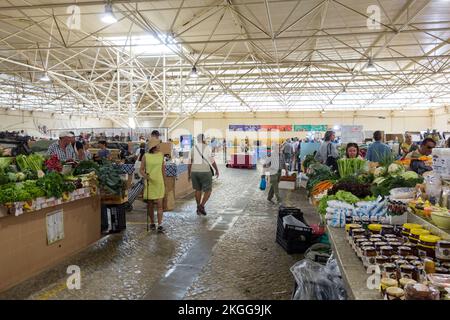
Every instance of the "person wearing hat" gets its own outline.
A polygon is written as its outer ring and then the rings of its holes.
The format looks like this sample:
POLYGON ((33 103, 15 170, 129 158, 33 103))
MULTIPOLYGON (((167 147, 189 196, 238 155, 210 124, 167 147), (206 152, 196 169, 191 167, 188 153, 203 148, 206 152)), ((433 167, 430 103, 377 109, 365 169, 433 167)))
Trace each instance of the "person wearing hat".
POLYGON ((157 137, 152 137, 149 142, 148 151, 142 158, 140 170, 142 177, 144 177, 144 199, 147 203, 148 214, 150 217, 150 229, 155 230, 156 228, 154 217, 154 202, 157 205, 158 233, 163 233, 164 229, 162 225, 163 215, 163 199, 165 195, 164 172, 165 174, 164 157, 160 150, 160 141, 157 137))
POLYGON ((56 155, 60 161, 72 161, 78 159, 74 149, 71 144, 74 136, 73 134, 69 132, 64 131, 59 134, 59 140, 50 145, 47 152, 48 156, 56 155))

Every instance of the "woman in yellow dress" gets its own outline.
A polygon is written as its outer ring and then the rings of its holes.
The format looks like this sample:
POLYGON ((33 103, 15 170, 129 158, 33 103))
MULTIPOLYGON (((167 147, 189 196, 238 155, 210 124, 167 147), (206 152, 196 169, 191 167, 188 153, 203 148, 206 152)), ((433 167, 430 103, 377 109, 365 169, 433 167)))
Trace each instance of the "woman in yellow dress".
POLYGON ((140 172, 143 177, 145 182, 144 195, 143 200, 147 202, 148 214, 150 217, 150 229, 155 230, 156 228, 154 218, 154 202, 157 206, 158 232, 163 234, 164 230, 162 225, 163 213, 163 200, 165 193, 164 176, 165 170, 164 161, 164 157, 160 150, 160 140, 152 137, 149 142, 149 152, 144 155, 141 163, 140 172))

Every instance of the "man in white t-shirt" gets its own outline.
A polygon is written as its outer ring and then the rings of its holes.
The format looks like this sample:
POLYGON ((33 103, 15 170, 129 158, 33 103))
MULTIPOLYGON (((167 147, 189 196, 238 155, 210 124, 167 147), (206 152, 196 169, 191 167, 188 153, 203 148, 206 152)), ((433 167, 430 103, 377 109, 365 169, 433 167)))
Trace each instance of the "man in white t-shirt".
POLYGON ((195 191, 195 195, 197 206, 197 215, 206 215, 205 206, 212 192, 212 178, 214 174, 212 167, 214 168, 216 176, 219 177, 219 173, 218 168, 211 151, 210 147, 206 144, 205 139, 203 134, 199 134, 197 138, 197 142, 191 150, 190 158, 191 160, 188 166, 188 174, 189 178, 192 182, 193 188, 195 191))

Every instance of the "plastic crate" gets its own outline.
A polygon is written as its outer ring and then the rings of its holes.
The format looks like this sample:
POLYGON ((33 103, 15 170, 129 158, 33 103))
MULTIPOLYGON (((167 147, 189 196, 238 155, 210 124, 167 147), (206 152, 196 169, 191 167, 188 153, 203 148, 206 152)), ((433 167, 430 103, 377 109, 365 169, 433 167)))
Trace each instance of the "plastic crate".
MULTIPOLYGON (((281 247, 283 247, 288 254, 300 253, 304 253, 313 243, 313 237, 312 230, 309 226, 305 227, 286 225, 286 227, 283 226, 283 219, 284 215, 279 214, 277 222, 277 226, 276 241, 281 247)), ((307 225, 302 216, 303 215, 293 214, 293 216, 307 225)))
POLYGON ((123 204, 119 205, 102 205, 101 210, 101 232, 107 234, 120 232, 126 229, 126 205, 123 204))
POLYGON ((278 213, 279 217, 283 218, 284 216, 292 214, 295 217, 303 222, 304 222, 303 213, 300 208, 290 207, 281 206, 279 207, 279 211, 278 213))

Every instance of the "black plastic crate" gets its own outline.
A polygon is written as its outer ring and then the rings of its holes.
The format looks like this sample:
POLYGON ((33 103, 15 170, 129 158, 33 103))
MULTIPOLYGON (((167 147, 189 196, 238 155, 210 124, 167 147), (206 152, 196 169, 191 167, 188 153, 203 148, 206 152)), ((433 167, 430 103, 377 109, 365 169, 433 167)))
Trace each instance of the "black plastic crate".
POLYGON ((287 214, 286 211, 280 212, 279 213, 277 221, 277 227, 281 226, 284 230, 283 233, 283 237, 286 239, 295 239, 303 235, 308 235, 306 234, 312 235, 312 228, 309 227, 303 216, 303 214, 298 208, 295 212, 295 210, 289 210, 290 214, 287 214), (283 226, 283 218, 288 215, 291 215, 296 219, 300 221, 306 225, 306 227, 303 227, 286 225, 286 227, 283 226))
MULTIPOLYGON (((282 217, 278 217, 277 225, 276 242, 282 247, 283 247, 288 254, 299 253, 304 253, 313 243, 312 228, 308 227, 300 227, 288 225, 287 224, 285 228, 283 225, 282 217)), ((303 220, 302 222, 306 224, 303 220)))
POLYGON ((126 229, 126 204, 122 204, 120 205, 102 205, 101 214, 101 229, 102 233, 115 233, 120 232, 126 229))
POLYGON ((280 206, 279 208, 278 217, 280 217, 282 218, 287 215, 292 215, 302 222, 304 222, 303 213, 301 210, 301 209, 293 207, 288 207, 280 206))

